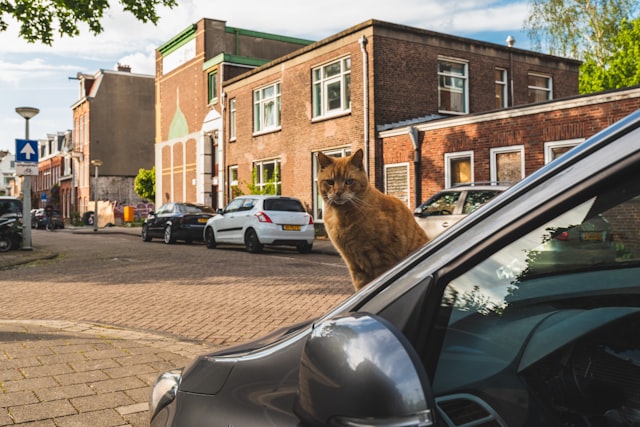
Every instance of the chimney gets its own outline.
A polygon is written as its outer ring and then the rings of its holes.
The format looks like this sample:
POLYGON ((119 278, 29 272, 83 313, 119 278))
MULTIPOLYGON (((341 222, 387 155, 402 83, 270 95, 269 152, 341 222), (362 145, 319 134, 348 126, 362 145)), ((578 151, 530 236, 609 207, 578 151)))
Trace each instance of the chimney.
POLYGON ((128 65, 118 63, 117 66, 117 71, 126 72, 131 72, 131 67, 128 65))

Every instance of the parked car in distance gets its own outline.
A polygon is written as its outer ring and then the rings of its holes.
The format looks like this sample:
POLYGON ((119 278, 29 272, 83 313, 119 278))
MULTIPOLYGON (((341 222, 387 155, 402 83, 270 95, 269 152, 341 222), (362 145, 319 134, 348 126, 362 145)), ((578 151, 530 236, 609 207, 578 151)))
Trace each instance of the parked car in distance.
POLYGON ((300 253, 307 253, 311 252, 315 235, 315 231, 312 216, 306 212, 303 205, 298 198, 273 195, 248 195, 238 197, 233 200, 215 216, 209 219, 204 229, 204 240, 208 248, 214 249, 219 243, 244 245, 250 253, 260 253, 265 245, 274 246, 295 246, 300 253))
MULTIPOLYGON (((31 227, 37 229, 42 229, 46 227, 47 221, 46 213, 44 208, 40 208, 32 210, 31 223, 31 227)), ((65 229, 64 220, 60 211, 54 210, 52 212, 51 219, 56 229, 65 229)))
POLYGON ((142 226, 141 237, 143 241, 148 242, 155 238, 161 238, 167 244, 172 244, 179 240, 185 241, 190 244, 194 241, 202 241, 203 231, 205 225, 208 219, 215 215, 214 209, 204 204, 171 202, 162 205, 155 211, 149 213, 142 226))
MULTIPOLYGON (((162 374, 151 389, 151 426, 269 426, 292 427, 310 426, 535 427, 585 426, 620 427, 640 426, 640 264, 640 110, 594 136, 517 183, 386 272, 321 317, 279 330, 264 338, 200 356, 187 366, 162 374), (532 254, 558 230, 588 231, 586 224, 605 217, 617 251, 614 259, 566 264, 537 273, 529 264, 532 254)), ((583 248, 568 246, 563 251, 580 253, 583 248)))
POLYGON ((451 226, 481 206, 500 193, 506 190, 509 186, 504 184, 480 183, 471 183, 452 187, 441 191, 431 197, 414 210, 414 217, 430 239, 434 238, 451 226))

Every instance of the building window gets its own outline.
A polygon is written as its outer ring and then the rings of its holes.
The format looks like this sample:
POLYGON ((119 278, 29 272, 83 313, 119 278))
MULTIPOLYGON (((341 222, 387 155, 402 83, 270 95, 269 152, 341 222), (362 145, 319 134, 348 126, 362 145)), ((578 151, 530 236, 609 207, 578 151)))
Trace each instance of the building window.
POLYGON ((385 165, 385 193, 388 195, 394 196, 401 200, 405 205, 410 206, 410 199, 409 194, 410 190, 409 185, 409 163, 402 163, 400 164, 385 165))
POLYGON ((584 137, 579 139, 575 139, 563 141, 558 141, 548 142, 544 143, 545 163, 546 164, 559 157, 563 154, 568 151, 572 148, 584 141, 584 137))
POLYGON ((541 102, 551 100, 553 99, 552 92, 552 81, 551 77, 545 75, 529 73, 528 76, 528 102, 531 103, 541 102))
POLYGON ((230 201, 241 194, 238 184, 238 168, 237 164, 232 166, 229 166, 228 171, 228 200, 230 201))
POLYGON ((502 109, 508 107, 507 84, 507 70, 500 68, 496 68, 495 73, 495 89, 496 103, 495 105, 496 109, 502 109))
POLYGON ((449 188, 461 184, 474 182, 473 155, 473 151, 464 151, 466 152, 445 153, 445 188, 449 188))
POLYGON ((217 102, 218 94, 218 71, 213 71, 208 74, 208 104, 212 104, 217 102))
POLYGON ((280 105, 280 98, 281 94, 280 83, 276 83, 254 91, 253 97, 254 101, 254 132, 265 132, 279 129, 281 124, 280 105))
POLYGON ((491 162, 490 160, 491 174, 491 180, 503 184, 512 184, 524 178, 524 146, 511 146, 507 147, 495 148, 490 150, 491 162))
MULTIPOLYGON (((322 198, 318 191, 318 176, 319 170, 317 157, 316 153, 313 153, 312 166, 313 164, 313 199, 315 202, 313 208, 313 212, 312 214, 315 221, 322 221, 324 217, 323 215, 324 205, 322 198)), ((349 156, 351 153, 351 149, 347 147, 328 151, 323 151, 324 155, 341 158, 349 156)))
POLYGON ((467 64, 463 62, 457 62, 450 60, 443 60, 441 59, 438 64, 439 90, 439 111, 447 113, 468 113, 468 103, 467 99, 468 91, 468 87, 467 64))
POLYGON ((312 70, 313 90, 312 98, 313 106, 313 114, 314 118, 340 114, 349 111, 351 106, 350 99, 350 69, 351 63, 350 56, 312 70))
POLYGON ((236 99, 234 98, 229 100, 229 137, 230 141, 235 141, 236 137, 236 99))
POLYGON ((280 165, 280 160, 276 159, 271 160, 261 161, 254 163, 253 194, 268 194, 281 195, 280 165))

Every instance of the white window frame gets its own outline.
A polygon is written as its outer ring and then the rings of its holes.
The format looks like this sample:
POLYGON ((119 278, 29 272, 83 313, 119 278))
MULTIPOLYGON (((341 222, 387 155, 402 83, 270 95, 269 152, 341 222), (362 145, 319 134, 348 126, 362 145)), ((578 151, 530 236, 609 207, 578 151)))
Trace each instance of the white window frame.
POLYGON ((554 154, 553 150, 557 148, 572 148, 576 146, 585 141, 585 138, 578 138, 576 139, 565 140, 557 141, 550 141, 544 143, 544 163, 546 164, 554 160, 554 154))
POLYGON ((546 93, 545 101, 533 101, 536 102, 541 102, 548 101, 553 99, 553 81, 551 76, 546 74, 536 73, 531 72, 527 74, 527 78, 529 81, 529 77, 542 78, 547 82, 547 86, 542 86, 528 85, 528 99, 529 97, 529 93, 532 92, 539 93, 537 92, 546 93))
POLYGON ((498 182, 497 161, 498 156, 501 154, 516 152, 520 152, 520 180, 525 177, 525 151, 523 145, 516 145, 512 146, 493 148, 490 149, 490 166, 491 182, 498 182))
POLYGON ((233 189, 234 187, 238 187, 239 183, 238 178, 238 166, 236 165, 232 165, 228 167, 228 178, 229 176, 228 185, 228 200, 229 202, 234 199, 233 189), (231 178, 235 176, 235 180, 231 178), (235 173, 231 172, 235 170, 235 173))
POLYGON ((500 73, 501 80, 496 80, 495 85, 496 89, 500 89, 501 98, 502 100, 501 105, 496 108, 508 108, 508 94, 507 89, 508 85, 507 80, 507 70, 504 68, 496 67, 495 71, 500 73))
POLYGON ((278 158, 271 158, 273 159, 259 160, 253 162, 253 166, 254 170, 256 170, 255 174, 257 181, 254 185, 262 191, 267 184, 268 183, 263 182, 264 172, 264 165, 274 164, 274 171, 278 171, 279 180, 275 182, 276 188, 276 194, 281 195, 281 181, 282 177, 281 166, 281 160, 278 158))
POLYGON ((325 118, 343 114, 350 112, 351 106, 350 86, 351 64, 351 56, 347 56, 312 69, 312 105, 313 119, 325 118), (334 85, 339 85, 339 106, 335 107, 330 106, 331 99, 329 99, 330 89, 334 85), (339 66, 339 71, 333 75, 328 75, 327 71, 337 65, 339 66))
POLYGON ((236 141, 236 118, 237 120, 236 111, 236 98, 229 99, 229 141, 236 141))
POLYGON ((438 57, 437 72, 438 70, 438 111, 442 113, 451 114, 458 114, 460 115, 469 113, 469 92, 468 88, 469 76, 469 72, 468 61, 453 58, 443 57, 438 57), (461 93, 463 102, 462 111, 440 109, 441 104, 442 106, 441 97, 443 91, 454 93, 461 93), (446 71, 441 71, 441 65, 448 63, 462 66, 462 74, 446 71))
POLYGON ((450 188, 452 185, 452 175, 451 161, 456 159, 465 158, 470 158, 470 165, 471 169, 470 174, 471 182, 474 182, 475 178, 474 163, 474 151, 460 151, 462 152, 444 153, 445 188, 450 188))
POLYGON ((262 87, 253 91, 254 123, 254 134, 258 134, 275 131, 281 129, 281 86, 280 82, 276 82, 262 87), (270 90, 274 91, 270 94, 267 94, 270 90))
POLYGON ((405 203, 409 208, 411 200, 410 189, 410 170, 408 161, 407 162, 399 163, 384 165, 384 182, 385 194, 391 195, 397 198, 405 203), (392 168, 404 168, 406 173, 406 186, 404 190, 405 198, 399 197, 395 194, 390 194, 388 187, 388 170, 392 168))

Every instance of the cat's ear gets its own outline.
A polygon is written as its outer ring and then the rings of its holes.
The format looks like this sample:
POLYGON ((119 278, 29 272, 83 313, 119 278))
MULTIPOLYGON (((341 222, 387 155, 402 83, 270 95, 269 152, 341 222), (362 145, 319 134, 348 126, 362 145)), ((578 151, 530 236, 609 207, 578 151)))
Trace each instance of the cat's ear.
POLYGON ((320 168, 321 169, 323 169, 331 165, 333 162, 332 158, 328 156, 321 152, 317 152, 317 157, 320 168))
POLYGON ((352 156, 350 162, 351 164, 361 170, 364 170, 363 165, 363 151, 362 149, 358 149, 352 156))

